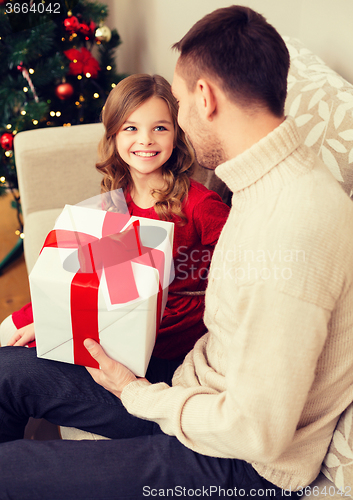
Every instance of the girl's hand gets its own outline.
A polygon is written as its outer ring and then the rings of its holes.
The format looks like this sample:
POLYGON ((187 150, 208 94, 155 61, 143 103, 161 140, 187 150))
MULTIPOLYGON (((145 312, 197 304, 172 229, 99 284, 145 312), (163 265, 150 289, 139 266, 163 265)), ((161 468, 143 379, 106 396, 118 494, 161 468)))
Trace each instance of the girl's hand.
POLYGON ((17 330, 17 332, 12 336, 7 345, 10 346, 24 346, 35 339, 34 323, 29 324, 17 330))

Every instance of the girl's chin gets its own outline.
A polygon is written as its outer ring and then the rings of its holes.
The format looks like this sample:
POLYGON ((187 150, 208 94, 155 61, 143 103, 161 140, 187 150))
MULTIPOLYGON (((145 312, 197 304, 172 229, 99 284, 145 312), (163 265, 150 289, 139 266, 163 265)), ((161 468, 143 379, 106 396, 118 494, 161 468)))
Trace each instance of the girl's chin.
POLYGON ((145 168, 141 167, 139 168, 132 166, 130 166, 130 171, 133 178, 142 178, 146 176, 161 177, 162 177, 162 166, 159 166, 155 168, 151 169, 147 167, 147 164, 145 168))

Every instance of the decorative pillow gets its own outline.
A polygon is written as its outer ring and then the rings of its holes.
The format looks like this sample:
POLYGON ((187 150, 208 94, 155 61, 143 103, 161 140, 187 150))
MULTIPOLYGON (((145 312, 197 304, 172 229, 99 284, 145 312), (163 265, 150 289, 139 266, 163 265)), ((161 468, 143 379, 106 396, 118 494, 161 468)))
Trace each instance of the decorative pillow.
POLYGON ((317 56, 310 51, 298 40, 287 37, 284 37, 291 56, 291 66, 288 81, 288 95, 286 103, 286 114, 293 116, 306 144, 314 149, 340 183, 349 196, 353 197, 353 86, 331 69, 317 56))
POLYGON ((353 497, 353 403, 350 405, 341 416, 339 420, 321 470, 324 475, 335 484, 336 487, 341 491, 343 497, 353 497))

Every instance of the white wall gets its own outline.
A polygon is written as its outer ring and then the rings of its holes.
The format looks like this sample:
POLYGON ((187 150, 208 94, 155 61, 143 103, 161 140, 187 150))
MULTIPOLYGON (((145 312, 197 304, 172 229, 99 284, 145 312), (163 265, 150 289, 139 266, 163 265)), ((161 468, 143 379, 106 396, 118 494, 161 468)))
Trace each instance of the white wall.
MULTIPOLYGON (((120 72, 134 73, 138 72, 159 73, 171 81, 177 56, 170 48, 172 44, 179 40, 198 19, 217 8, 230 5, 236 2, 220 0, 105 0, 109 7, 110 14, 107 20, 108 26, 117 28, 123 42, 117 52, 118 68, 120 72)), ((281 34, 299 38, 328 64, 353 84, 353 0, 239 0, 237 4, 246 5, 263 14, 267 19, 281 34)))
POLYGON ((302 13, 300 27, 298 36, 312 51, 316 53, 332 68, 343 76, 344 78, 353 83, 353 0, 302 0, 302 13))

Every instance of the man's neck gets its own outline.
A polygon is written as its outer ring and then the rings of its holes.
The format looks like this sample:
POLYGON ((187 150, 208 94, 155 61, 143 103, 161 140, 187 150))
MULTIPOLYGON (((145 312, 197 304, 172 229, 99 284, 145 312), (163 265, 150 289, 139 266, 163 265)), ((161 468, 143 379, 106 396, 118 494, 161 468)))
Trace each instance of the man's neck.
POLYGON ((227 103, 228 107, 223 110, 224 112, 218 115, 221 119, 217 125, 223 148, 227 159, 234 158, 258 142, 265 137, 276 128, 284 121, 285 117, 278 117, 264 109, 260 109, 252 111, 233 105, 229 105, 229 100, 227 103))

